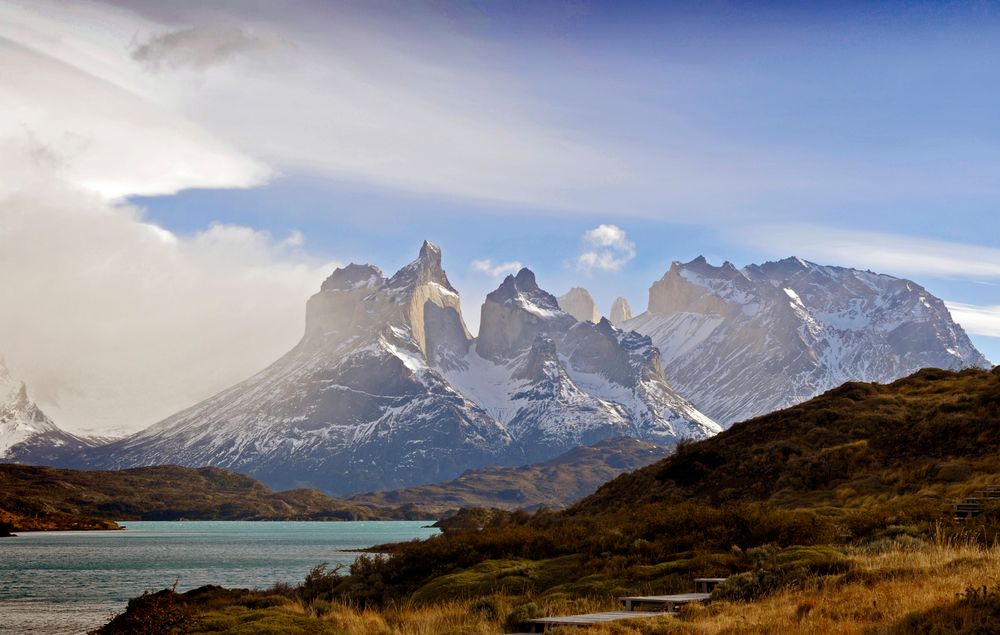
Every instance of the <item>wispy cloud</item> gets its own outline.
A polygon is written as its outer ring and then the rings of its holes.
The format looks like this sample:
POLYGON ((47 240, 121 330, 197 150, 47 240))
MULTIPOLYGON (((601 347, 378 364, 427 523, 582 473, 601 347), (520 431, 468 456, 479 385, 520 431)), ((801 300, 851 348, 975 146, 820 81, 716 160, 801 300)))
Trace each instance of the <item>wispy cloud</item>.
POLYGON ((133 59, 153 70, 159 70, 163 67, 205 69, 251 53, 272 51, 288 45, 284 39, 267 33, 259 33, 234 25, 200 25, 191 27, 161 32, 152 35, 144 42, 136 45, 131 54, 133 59))
POLYGON ((585 232, 583 237, 584 251, 577 256, 576 263, 577 270, 588 273, 594 270, 609 271, 617 271, 636 256, 635 243, 628 239, 625 231, 616 225, 608 224, 603 224, 585 232))
POLYGON ((39 0, 31 3, 0 4, 0 41, 19 50, 19 60, 4 54, 2 94, 14 80, 36 82, 29 93, 16 85, 10 95, 27 95, 22 103, 7 104, 0 98, 6 122, 47 136, 42 140, 62 154, 67 143, 87 155, 114 145, 107 140, 128 139, 133 148, 120 148, 121 159, 111 163, 112 149, 85 162, 91 174, 79 181, 117 195, 172 192, 183 187, 224 187, 259 183, 270 172, 305 172, 405 190, 470 199, 561 207, 579 207, 582 192, 630 180, 630 170, 623 165, 616 150, 579 130, 567 129, 514 78, 487 63, 483 44, 453 32, 444 21, 429 21, 419 34, 393 20, 372 19, 360 6, 309 6, 309 24, 292 10, 276 10, 261 4, 254 13, 236 2, 211 8, 181 3, 164 10, 159 3, 137 3, 127 9, 100 3, 81 5, 39 0), (164 117, 173 127, 155 135, 164 117), (216 160, 200 160, 211 152, 216 160))
POLYGON ((735 241, 772 251, 775 256, 796 255, 822 263, 850 266, 898 275, 918 275, 970 279, 1000 279, 1000 249, 965 243, 938 240, 890 233, 847 230, 811 225, 767 225, 754 227, 741 226, 730 230, 727 235, 735 241))
POLYGON ((264 183, 272 173, 269 168, 184 117, 179 116, 78 67, 0 38, 0 73, 4 78, 0 91, 0 165, 7 176, 0 185, 0 192, 21 188, 24 179, 10 178, 11 173, 50 167, 59 178, 113 198, 136 194, 169 194, 188 187, 248 187, 264 183), (30 157, 32 165, 23 165, 25 157, 30 157))
POLYGON ((473 270, 483 273, 493 277, 499 277, 508 274, 515 274, 523 267, 522 263, 518 261, 508 261, 500 263, 495 263, 490 259, 484 259, 480 260, 475 260, 471 263, 473 270))
POLYGON ((946 305, 955 320, 970 334, 1000 338, 1000 305, 994 306, 982 306, 950 301, 946 301, 946 305))

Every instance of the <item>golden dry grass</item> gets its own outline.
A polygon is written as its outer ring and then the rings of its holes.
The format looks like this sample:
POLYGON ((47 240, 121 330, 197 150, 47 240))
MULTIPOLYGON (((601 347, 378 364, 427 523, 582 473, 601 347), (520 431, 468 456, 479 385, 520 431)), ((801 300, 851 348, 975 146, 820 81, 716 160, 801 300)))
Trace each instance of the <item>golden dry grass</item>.
MULTIPOLYGON (((802 589, 790 590, 750 603, 719 602, 703 607, 691 607, 678 618, 670 617, 616 623, 587 629, 567 628, 550 630, 551 635, 663 635, 677 633, 705 635, 778 634, 782 635, 883 633, 896 628, 907 615, 955 603, 966 588, 1000 585, 1000 548, 983 548, 973 545, 937 544, 913 550, 896 549, 877 554, 857 550, 849 554, 857 566, 854 573, 817 579, 802 589)), ((407 605, 379 610, 360 610, 336 604, 323 617, 348 633, 372 635, 492 635, 504 633, 503 622, 510 609, 527 598, 492 597, 493 615, 476 608, 476 601, 456 601, 423 606, 407 605)), ((614 598, 566 601, 534 599, 547 616, 616 609, 614 598)))
POLYGON ((972 545, 947 545, 939 544, 915 551, 895 550, 879 554, 851 553, 859 571, 846 577, 832 576, 809 585, 805 589, 785 591, 755 602, 741 603, 719 602, 703 607, 691 607, 678 618, 668 618, 573 630, 577 634, 628 635, 663 635, 677 633, 708 635, 778 634, 783 635, 832 634, 845 635, 883 633, 898 629, 907 615, 954 604, 968 587, 995 587, 1000 581, 1000 548, 986 549, 972 545))

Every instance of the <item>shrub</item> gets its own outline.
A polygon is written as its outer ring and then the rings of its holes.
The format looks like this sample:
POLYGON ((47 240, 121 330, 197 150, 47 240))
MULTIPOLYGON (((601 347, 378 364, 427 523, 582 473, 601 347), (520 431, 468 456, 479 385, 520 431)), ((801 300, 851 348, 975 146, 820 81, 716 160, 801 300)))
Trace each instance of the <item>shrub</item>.
POLYGON ((339 573, 340 569, 339 565, 332 570, 328 570, 328 563, 324 562, 316 566, 306 575, 305 579, 298 589, 298 595, 305 603, 309 604, 320 598, 328 599, 332 597, 335 587, 342 581, 342 577, 339 573))
POLYGON ((543 613, 535 603, 530 602, 517 605, 512 610, 507 616, 504 625, 507 630, 521 630, 529 620, 542 617, 543 613))
POLYGON ((500 615, 500 610, 499 605, 496 599, 491 597, 487 597, 476 601, 470 605, 468 610, 471 615, 479 616, 490 621, 495 621, 499 619, 500 615))

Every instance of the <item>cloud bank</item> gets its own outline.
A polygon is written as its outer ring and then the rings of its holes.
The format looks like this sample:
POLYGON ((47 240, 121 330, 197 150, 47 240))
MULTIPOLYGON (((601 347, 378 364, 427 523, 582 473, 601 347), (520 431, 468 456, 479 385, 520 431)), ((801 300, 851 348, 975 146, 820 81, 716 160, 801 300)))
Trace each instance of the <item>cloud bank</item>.
POLYGON ((0 196, 0 286, 4 297, 0 320, 0 347, 14 373, 26 381, 31 395, 59 424, 73 430, 135 430, 249 376, 287 350, 301 336, 305 298, 315 291, 334 265, 312 261, 301 252, 302 236, 274 237, 247 227, 215 224, 191 235, 176 235, 145 221, 139 208, 118 204, 40 171, 28 186, 0 196))
POLYGON ((1000 306, 981 306, 970 304, 950 301, 945 303, 953 317, 969 334, 1000 338, 1000 306))

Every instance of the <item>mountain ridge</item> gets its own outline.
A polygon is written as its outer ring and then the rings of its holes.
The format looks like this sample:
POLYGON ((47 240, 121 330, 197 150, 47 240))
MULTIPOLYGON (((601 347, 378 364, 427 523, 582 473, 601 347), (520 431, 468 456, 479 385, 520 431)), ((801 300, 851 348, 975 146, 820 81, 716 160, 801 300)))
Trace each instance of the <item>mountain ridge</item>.
POLYGON ((450 480, 470 468, 494 465, 522 465, 551 458, 573 447, 624 434, 663 443, 712 434, 719 428, 670 388, 649 337, 617 330, 607 322, 580 322, 560 309, 555 297, 541 288, 528 268, 506 278, 483 302, 480 335, 472 339, 462 317, 459 297, 443 269, 441 249, 425 240, 416 259, 388 278, 374 265, 352 264, 335 270, 306 304, 306 323, 302 340, 265 370, 130 437, 91 449, 59 465, 95 469, 115 469, 156 464, 213 465, 244 472, 276 488, 317 487, 336 495, 375 489, 389 489, 450 480))
POLYGON ((846 381, 891 381, 925 367, 957 368, 990 366, 940 300, 913 281, 868 271, 815 264, 796 257, 739 268, 729 262, 714 267, 701 255, 688 263, 674 261, 664 276, 650 287, 648 310, 621 325, 650 336, 659 349, 673 385, 709 416, 727 425, 800 402, 846 381))

